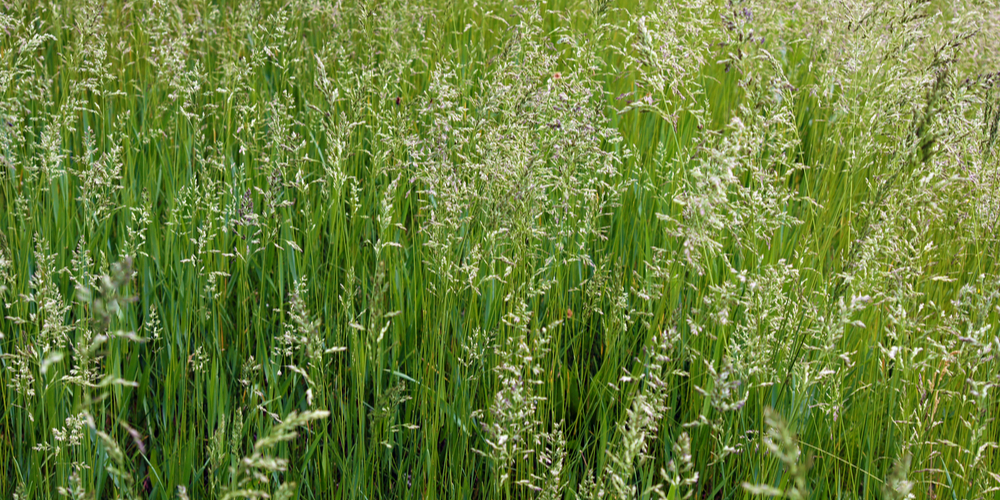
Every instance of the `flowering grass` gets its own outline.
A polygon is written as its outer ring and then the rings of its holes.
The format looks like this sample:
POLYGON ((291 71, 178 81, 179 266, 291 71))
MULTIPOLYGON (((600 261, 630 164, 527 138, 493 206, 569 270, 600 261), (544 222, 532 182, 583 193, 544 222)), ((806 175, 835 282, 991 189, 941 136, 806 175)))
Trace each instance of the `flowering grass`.
POLYGON ((0 13, 0 498, 489 498, 740 499, 757 497, 875 499, 1000 499, 1000 153, 1000 6, 995 2, 770 0, 665 2, 595 0, 447 1, 7 0, 0 13))

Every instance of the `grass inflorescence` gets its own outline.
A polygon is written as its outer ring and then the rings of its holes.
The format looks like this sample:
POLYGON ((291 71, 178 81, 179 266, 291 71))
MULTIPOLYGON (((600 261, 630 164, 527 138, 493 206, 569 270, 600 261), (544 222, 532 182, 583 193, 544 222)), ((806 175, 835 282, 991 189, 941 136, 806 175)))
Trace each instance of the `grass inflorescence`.
POLYGON ((8 0, 0 8, 0 498, 554 498, 619 499, 841 498, 1000 499, 1000 234, 1000 8, 995 1, 644 0, 452 1, 8 0))

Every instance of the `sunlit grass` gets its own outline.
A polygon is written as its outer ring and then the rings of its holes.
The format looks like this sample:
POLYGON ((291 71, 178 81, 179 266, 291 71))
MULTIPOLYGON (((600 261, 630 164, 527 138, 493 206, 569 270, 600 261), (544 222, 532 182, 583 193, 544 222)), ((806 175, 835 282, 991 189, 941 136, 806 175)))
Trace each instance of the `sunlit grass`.
POLYGON ((0 498, 752 498, 997 498, 1000 322, 1000 186, 997 6, 986 2, 695 1, 382 2, 142 0, 20 1, 0 9, 0 498))

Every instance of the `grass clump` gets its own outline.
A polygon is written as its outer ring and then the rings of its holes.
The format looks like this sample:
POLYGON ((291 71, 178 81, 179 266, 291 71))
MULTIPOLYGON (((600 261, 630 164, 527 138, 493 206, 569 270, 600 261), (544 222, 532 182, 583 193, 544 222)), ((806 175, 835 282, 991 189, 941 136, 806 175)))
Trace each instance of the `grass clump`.
POLYGON ((672 3, 616 0, 446 1, 10 0, 0 10, 0 498, 719 498, 998 498, 1000 332, 999 7, 991 2, 718 0, 672 3))

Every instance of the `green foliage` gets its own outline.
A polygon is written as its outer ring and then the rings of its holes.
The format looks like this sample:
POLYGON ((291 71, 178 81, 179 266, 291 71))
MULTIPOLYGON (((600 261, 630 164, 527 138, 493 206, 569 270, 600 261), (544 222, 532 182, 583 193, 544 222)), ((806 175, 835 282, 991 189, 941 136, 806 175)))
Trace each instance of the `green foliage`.
POLYGON ((1000 491, 1000 360, 1000 154, 1000 7, 995 2, 763 0, 644 1, 640 0, 450 1, 8 0, 0 15, 0 498, 716 498, 997 498, 1000 491))

